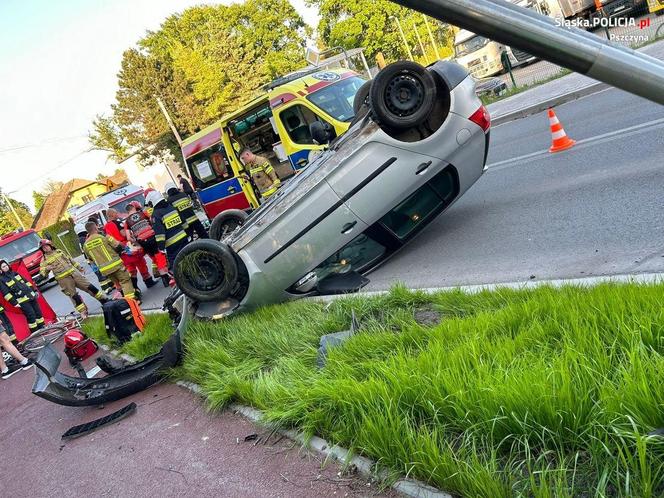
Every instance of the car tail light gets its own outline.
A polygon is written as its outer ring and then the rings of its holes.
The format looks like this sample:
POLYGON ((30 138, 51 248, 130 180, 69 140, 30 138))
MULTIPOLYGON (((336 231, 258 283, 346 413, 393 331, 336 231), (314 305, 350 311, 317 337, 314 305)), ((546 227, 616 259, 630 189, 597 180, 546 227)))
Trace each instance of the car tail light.
POLYGON ((480 126, 485 132, 490 128, 491 124, 491 119, 488 110, 483 104, 469 119, 473 122, 480 126))

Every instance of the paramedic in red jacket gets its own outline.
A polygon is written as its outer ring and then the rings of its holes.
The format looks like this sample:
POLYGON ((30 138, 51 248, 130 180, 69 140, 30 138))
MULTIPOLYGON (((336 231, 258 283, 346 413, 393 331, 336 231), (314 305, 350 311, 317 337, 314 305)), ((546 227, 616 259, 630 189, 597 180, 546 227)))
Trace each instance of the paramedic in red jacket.
POLYGON ((120 219, 120 214, 115 208, 109 208, 106 215, 109 221, 104 227, 105 234, 121 243, 125 250, 120 256, 125 266, 131 277, 132 283, 135 289, 138 289, 138 272, 140 272, 146 287, 150 288, 157 284, 150 273, 145 260, 145 254, 141 248, 130 243, 125 236, 124 225, 124 221, 120 219))

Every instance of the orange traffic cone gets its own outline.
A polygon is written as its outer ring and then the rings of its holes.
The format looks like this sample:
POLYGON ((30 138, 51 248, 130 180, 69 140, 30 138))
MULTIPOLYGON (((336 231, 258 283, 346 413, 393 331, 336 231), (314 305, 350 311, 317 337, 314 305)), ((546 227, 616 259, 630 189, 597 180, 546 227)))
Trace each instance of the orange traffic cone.
POLYGON ((552 147, 548 150, 552 153, 563 151, 573 147, 576 143, 576 141, 569 138, 565 132, 554 111, 550 108, 548 111, 549 118, 552 136, 552 147))

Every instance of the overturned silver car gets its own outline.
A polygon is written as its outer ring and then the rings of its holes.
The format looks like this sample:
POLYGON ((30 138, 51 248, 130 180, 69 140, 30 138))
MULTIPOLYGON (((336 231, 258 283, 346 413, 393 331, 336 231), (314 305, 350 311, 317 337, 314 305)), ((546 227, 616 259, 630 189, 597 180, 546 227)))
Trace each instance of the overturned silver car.
MULTIPOLYGON (((458 64, 441 61, 427 68, 405 61, 390 65, 359 90, 355 100, 356 116, 348 132, 335 140, 300 174, 243 222, 242 226, 221 240, 202 240, 193 242, 180 253, 175 264, 175 276, 179 289, 198 302, 223 302, 225 311, 258 306, 312 294, 332 294, 356 291, 368 282, 363 275, 402 247, 436 217, 448 208, 479 179, 485 169, 489 143, 490 117, 475 93, 475 80, 458 64)), ((318 142, 327 143, 326 130, 314 122, 311 132, 318 142)))

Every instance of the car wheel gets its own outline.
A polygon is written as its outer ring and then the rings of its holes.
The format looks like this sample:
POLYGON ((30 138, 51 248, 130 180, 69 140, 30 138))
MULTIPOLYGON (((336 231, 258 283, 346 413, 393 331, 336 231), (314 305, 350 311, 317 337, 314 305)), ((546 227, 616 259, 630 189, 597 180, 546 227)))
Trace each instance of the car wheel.
POLYGON ((189 244, 182 249, 176 258, 174 265, 174 275, 177 286, 189 297, 196 301, 205 302, 222 300, 228 297, 238 281, 238 266, 231 250, 226 244, 210 239, 200 239, 189 244))
POLYGON ((217 240, 222 240, 240 226, 242 226, 248 217, 247 213, 245 211, 232 209, 234 210, 227 210, 217 215, 212 222, 209 231, 210 238, 217 240))
POLYGON ((354 111, 356 115, 361 111, 362 107, 368 103, 368 98, 371 86, 372 86, 372 80, 369 80, 362 85, 358 90, 354 98, 353 107, 354 111))
POLYGON ((406 129, 421 125, 429 116, 434 108, 437 92, 434 78, 422 65, 409 61, 401 61, 392 64, 383 69, 374 79, 369 92, 369 101, 372 118, 380 125, 393 129, 406 129))

